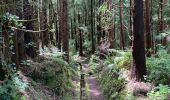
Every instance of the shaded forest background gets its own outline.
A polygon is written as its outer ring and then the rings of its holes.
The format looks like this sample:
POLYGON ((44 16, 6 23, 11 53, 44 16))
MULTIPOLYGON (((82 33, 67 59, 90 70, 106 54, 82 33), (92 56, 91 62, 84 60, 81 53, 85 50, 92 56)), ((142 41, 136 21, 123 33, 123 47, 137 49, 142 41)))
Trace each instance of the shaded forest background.
MULTIPOLYGON (((130 92, 136 93, 148 98, 152 98, 151 100, 158 97, 158 100, 166 100, 170 91, 170 53, 170 44, 169 46, 170 38, 170 0, 1 0, 0 3, 0 61, 0 84, 9 84, 4 82, 11 80, 13 81, 20 76, 29 77, 38 83, 42 83, 48 86, 52 94, 63 97, 67 90, 72 90, 72 83, 75 77, 73 76, 81 77, 80 71, 83 65, 81 61, 75 59, 81 58, 79 59, 87 58, 89 67, 90 65, 90 73, 99 75, 99 82, 103 90, 103 94, 110 100, 126 97, 133 98, 130 92), (131 86, 133 91, 121 91, 125 83, 128 88, 130 83, 136 87, 131 86), (128 76, 124 77, 121 73, 127 72, 128 70, 128 76), (108 84, 108 80, 114 80, 108 84), (50 74, 51 71, 54 71, 53 75, 50 74), (140 89, 140 85, 144 87, 145 88, 140 89), (61 78, 56 76, 61 74, 61 78), (119 83, 121 87, 116 87, 119 83), (139 86, 137 86, 135 84, 136 81, 139 86), (64 80, 64 84, 62 84, 62 80, 64 80), (45 72, 45 75, 40 71, 45 72), (108 88, 113 86, 113 89, 108 88), (47 82, 43 83, 45 79, 47 82), (140 91, 135 91, 135 87, 136 89, 140 91), (56 80, 55 82, 50 80, 56 80)), ((8 90, 2 86, 4 91, 0 91, 0 98, 13 97, 14 90, 8 95, 8 90)), ((20 82, 20 86, 24 84, 24 82, 20 82)))

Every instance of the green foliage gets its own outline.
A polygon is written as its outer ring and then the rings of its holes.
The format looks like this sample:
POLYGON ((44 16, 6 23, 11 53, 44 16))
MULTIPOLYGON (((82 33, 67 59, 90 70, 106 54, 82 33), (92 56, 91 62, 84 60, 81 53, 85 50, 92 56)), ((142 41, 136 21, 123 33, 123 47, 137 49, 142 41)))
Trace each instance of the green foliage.
POLYGON ((101 24, 103 28, 108 29, 112 24, 113 26, 113 19, 114 21, 113 15, 113 11, 108 9, 108 5, 106 1, 105 3, 101 4, 103 5, 99 7, 98 10, 98 15, 102 16, 101 17, 101 23, 103 24, 101 24))
POLYGON ((120 99, 118 100, 135 100, 135 95, 134 97, 133 93, 132 93, 127 90, 125 90, 121 92, 118 98, 120 99))
POLYGON ((91 41, 87 40, 85 40, 85 39, 89 38, 86 36, 88 35, 84 36, 84 40, 86 41, 83 42, 83 48, 85 49, 83 49, 85 52, 85 54, 90 54, 91 50, 91 41))
POLYGON ((168 98, 169 93, 170 95, 170 87, 166 86, 168 85, 163 85, 161 84, 155 88, 150 92, 149 91, 148 96, 150 100, 167 100, 168 98))
MULTIPOLYGON (((4 59, 1 59, 2 67, 1 65, 0 67, 4 68, 2 69, 5 70, 6 73, 5 74, 11 73, 11 72, 15 71, 16 67, 17 67, 15 63, 11 61, 11 58, 14 54, 15 56, 15 54, 14 50, 15 52, 14 45, 15 45, 14 42, 14 30, 8 27, 10 27, 13 26, 11 27, 17 26, 22 27, 22 24, 17 21, 19 18, 18 16, 10 14, 11 13, 5 13, 7 14, 0 15, 0 23, 1 21, 0 26, 0 32, 3 33, 1 32, 6 31, 8 34, 9 35, 7 39, 8 39, 9 43, 8 41, 9 50, 8 54, 8 58, 4 60, 4 59), (1 30, 4 29, 1 27, 5 27, 5 30, 1 30)), ((4 36, 3 38, 1 33, 0 36, 0 48, 4 47, 2 46, 4 43, 4 36)), ((2 55, 3 58, 4 58, 3 56, 5 55, 2 55)))
POLYGON ((89 73, 96 73, 98 68, 100 64, 100 61, 98 56, 92 55, 90 58, 89 62, 90 70, 91 72, 89 73))
POLYGON ((125 79, 120 76, 118 75, 120 75, 119 72, 120 72, 119 69, 118 69, 115 67, 111 68, 113 69, 105 69, 105 70, 101 75, 99 79, 101 84, 102 89, 104 94, 107 99, 107 100, 111 100, 118 99, 119 95, 120 95, 119 93, 123 87, 125 83, 125 79))
POLYGON ((77 53, 75 47, 75 39, 71 39, 70 41, 69 39, 69 48, 70 54, 71 56, 76 54, 77 53))
POLYGON ((146 75, 146 80, 153 82, 156 84, 168 84, 168 83, 170 79, 170 55, 168 54, 166 50, 160 50, 158 53, 158 57, 153 57, 147 58, 147 62, 146 62, 148 73, 147 77, 146 75))
POLYGON ((31 75, 33 76, 31 76, 36 82, 40 82, 49 87, 49 89, 53 91, 57 96, 65 97, 66 94, 68 96, 72 87, 71 75, 75 72, 73 68, 75 63, 73 62, 69 64, 63 60, 61 55, 59 54, 55 54, 50 60, 46 59, 42 63, 38 63, 31 67, 35 67, 35 69, 33 73, 31 75), (67 92, 67 94, 64 93, 67 92))
POLYGON ((1 85, 0 86, 0 100, 25 100, 25 96, 24 98, 20 93, 20 91, 24 91, 28 86, 26 82, 25 84, 17 75, 13 75, 12 80, 8 80, 6 81, 1 85))
POLYGON ((131 68, 132 60, 132 55, 131 51, 127 51, 129 52, 123 52, 122 51, 121 56, 117 57, 113 60, 115 60, 115 65, 120 68, 130 69, 131 68))

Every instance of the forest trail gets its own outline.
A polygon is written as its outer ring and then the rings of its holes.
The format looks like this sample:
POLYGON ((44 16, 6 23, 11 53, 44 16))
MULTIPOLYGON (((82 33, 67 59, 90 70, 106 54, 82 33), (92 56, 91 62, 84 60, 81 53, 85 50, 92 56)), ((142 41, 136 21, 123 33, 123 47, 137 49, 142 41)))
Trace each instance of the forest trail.
POLYGON ((88 90, 90 100, 104 100, 104 97, 100 89, 100 86, 95 75, 88 75, 89 67, 88 65, 84 65, 83 69, 85 72, 87 76, 86 76, 88 87, 89 85, 89 92, 88 90))

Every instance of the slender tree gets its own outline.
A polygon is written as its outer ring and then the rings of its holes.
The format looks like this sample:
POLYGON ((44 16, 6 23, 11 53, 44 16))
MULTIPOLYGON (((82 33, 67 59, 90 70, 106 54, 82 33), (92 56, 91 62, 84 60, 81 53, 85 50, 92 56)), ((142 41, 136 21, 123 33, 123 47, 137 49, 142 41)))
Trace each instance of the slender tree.
MULTIPOLYGON (((129 26, 129 30, 130 36, 131 37, 132 37, 133 31, 133 21, 132 23, 133 19, 132 21, 133 13, 133 8, 132 1, 134 0, 130 0, 130 17, 129 21, 130 25, 129 26)), ((132 39, 130 38, 130 42, 130 46, 132 46, 132 39)))
POLYGON ((61 0, 61 4, 62 3, 60 7, 61 9, 61 15, 62 13, 61 22, 61 26, 62 30, 61 28, 62 36, 62 48, 64 53, 63 57, 68 63, 69 61, 69 31, 68 27, 69 29, 68 22, 68 0, 61 0))
POLYGON ((164 0, 160 0, 159 2, 158 15, 159 27, 158 26, 159 31, 158 29, 159 34, 161 32, 163 32, 163 6, 164 0))
POLYGON ((78 31, 79 29, 79 56, 83 56, 83 45, 82 32, 80 28, 81 22, 81 17, 79 13, 78 15, 78 19, 79 27, 78 31))
MULTIPOLYGON (((24 37, 26 48, 25 47, 26 53, 27 55, 33 58, 37 55, 36 51, 33 45, 34 42, 33 37, 33 33, 27 32, 25 32, 24 35, 24 37)), ((28 0, 24 0, 23 3, 23 19, 26 20, 31 20, 32 18, 32 8, 28 0)), ((33 24, 31 21, 24 24, 25 25, 27 30, 33 30, 33 24)))
POLYGON ((146 34, 145 32, 146 36, 146 42, 147 56, 150 57, 151 55, 151 50, 149 49, 152 49, 152 45, 151 36, 151 16, 150 18, 151 9, 150 0, 146 0, 145 3, 145 30, 146 34))
POLYGON ((62 0, 58 0, 58 6, 57 10, 58 8, 59 18, 59 27, 58 40, 58 49, 61 50, 61 45, 62 39, 61 41, 62 37, 62 20, 61 20, 63 15, 62 14, 62 0))
POLYGON ((93 14, 94 10, 94 7, 93 6, 94 0, 91 0, 91 37, 92 45, 91 43, 92 47, 92 51, 90 52, 94 53, 95 51, 94 37, 94 12, 93 14))
POLYGON ((123 10, 123 4, 122 0, 120 0, 119 3, 119 9, 120 23, 120 28, 121 40, 120 38, 121 43, 120 41, 122 47, 121 47, 124 51, 125 47, 125 41, 124 37, 125 39, 124 34, 123 20, 123 13, 122 8, 123 10))

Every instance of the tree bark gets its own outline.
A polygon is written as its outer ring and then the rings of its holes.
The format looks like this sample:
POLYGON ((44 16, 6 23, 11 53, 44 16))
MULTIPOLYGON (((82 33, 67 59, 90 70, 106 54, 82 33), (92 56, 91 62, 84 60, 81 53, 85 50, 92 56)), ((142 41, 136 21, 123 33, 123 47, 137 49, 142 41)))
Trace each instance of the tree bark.
POLYGON ((133 43, 132 50, 133 62, 131 74, 131 78, 136 79, 134 80, 140 81, 144 80, 144 75, 146 75, 146 69, 145 58, 145 54, 144 37, 144 26, 143 9, 143 0, 134 0, 134 5, 135 3, 134 10, 133 25, 134 29, 133 38, 133 43))
POLYGON ((122 0, 120 0, 119 3, 119 9, 120 23, 120 28, 121 40, 120 38, 121 42, 120 42, 122 47, 121 47, 124 51, 125 47, 125 41, 124 37, 125 39, 124 34, 123 20, 123 14, 122 10, 123 6, 122 0))
POLYGON ((79 13, 78 15, 78 19, 79 27, 78 31, 79 29, 79 56, 83 56, 83 44, 82 33, 80 28, 81 22, 81 17, 79 13))
POLYGON ((69 31, 68 26, 69 28, 68 23, 68 0, 61 0, 62 4, 63 5, 59 7, 63 9, 61 11, 62 15, 61 20, 61 24, 62 30, 61 28, 62 32, 62 48, 64 53, 63 57, 65 61, 69 62, 69 31))
POLYGON ((94 0, 91 0, 91 37, 92 45, 91 43, 92 49, 91 53, 92 52, 93 54, 95 51, 94 37, 94 15, 93 10, 94 12, 93 8, 94 10, 93 6, 94 0))
MULTIPOLYGON (((33 38, 33 33, 25 32, 24 35, 24 40, 26 45, 26 49, 24 50, 26 50, 26 54, 32 58, 36 57, 37 54, 35 49, 33 45, 30 44, 34 43, 33 38)), ((23 6, 23 19, 26 20, 31 20, 32 18, 32 11, 31 6, 28 1, 29 0, 24 0, 23 3, 24 3, 23 6)), ((32 22, 29 22, 25 24, 27 30, 33 30, 33 26, 32 22)))
MULTIPOLYGON (((130 19, 129 23, 130 21, 129 30, 130 36, 131 38, 133 34, 133 19, 132 21, 133 13, 133 4, 132 0, 130 0, 130 17, 129 21, 130 19)), ((132 46, 132 39, 130 38, 130 46, 132 46)))
POLYGON ((146 7, 145 12, 145 30, 146 34, 145 32, 146 36, 146 42, 147 56, 150 57, 151 55, 152 44, 151 37, 151 16, 150 18, 151 14, 150 16, 151 10, 150 0, 146 0, 145 3, 145 9, 146 7))
POLYGON ((158 17, 159 21, 159 29, 158 27, 159 31, 158 30, 159 33, 163 32, 163 0, 160 0, 159 3, 158 17))
POLYGON ((59 0, 58 3, 60 5, 58 5, 59 19, 59 28, 58 41, 58 49, 61 50, 61 40, 62 42, 61 38, 62 40, 62 34, 61 36, 62 32, 62 20, 61 20, 63 15, 62 14, 62 4, 63 6, 62 1, 63 0, 59 0))

